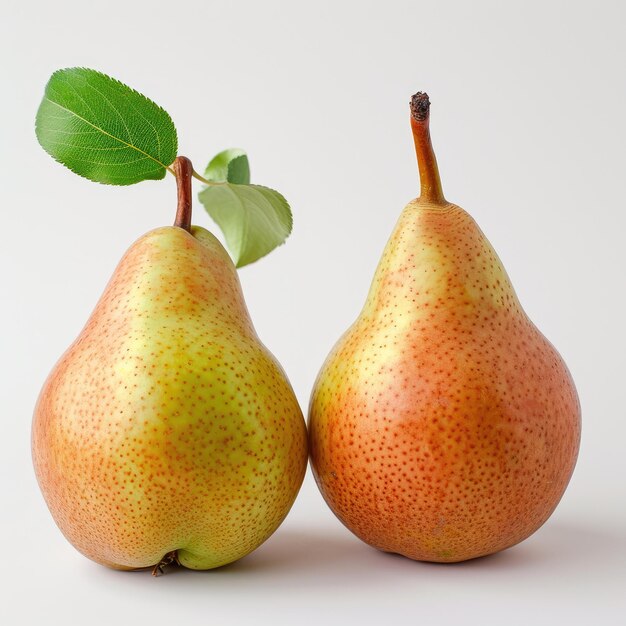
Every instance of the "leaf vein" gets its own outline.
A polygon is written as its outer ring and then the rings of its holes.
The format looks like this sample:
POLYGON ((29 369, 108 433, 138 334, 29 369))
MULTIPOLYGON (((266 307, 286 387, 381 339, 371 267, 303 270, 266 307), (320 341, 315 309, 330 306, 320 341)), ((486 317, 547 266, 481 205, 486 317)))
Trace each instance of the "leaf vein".
POLYGON ((104 134, 120 142, 129 148, 133 149, 151 159, 164 168, 167 168, 167 166, 142 150, 135 146, 126 142, 126 141, 109 133, 103 129, 87 120, 76 113, 45 96, 44 99, 75 117, 104 134))

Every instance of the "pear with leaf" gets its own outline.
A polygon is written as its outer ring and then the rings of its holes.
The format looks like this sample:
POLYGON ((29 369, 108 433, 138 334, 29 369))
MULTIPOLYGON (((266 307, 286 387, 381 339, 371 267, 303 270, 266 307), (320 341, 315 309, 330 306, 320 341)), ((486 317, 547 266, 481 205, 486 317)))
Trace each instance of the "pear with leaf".
POLYGON ((53 74, 37 116, 37 136, 42 145, 53 157, 77 173, 97 182, 124 185, 174 174, 179 194, 175 225, 155 229, 137 240, 123 257, 85 327, 53 369, 42 390, 35 410, 32 434, 33 458, 38 481, 53 517, 68 540, 88 558, 116 569, 152 568, 156 575, 172 562, 193 569, 211 569, 244 557, 269 537, 288 513, 303 480, 307 457, 306 432, 302 413, 284 370, 258 338, 246 307, 235 265, 221 243, 205 229, 191 225, 191 177, 197 177, 207 185, 199 197, 223 232, 239 267, 254 261, 285 240, 291 229, 291 210, 282 196, 269 188, 250 185, 248 159, 241 150, 224 151, 211 162, 204 177, 195 172, 188 158, 176 157, 177 133, 167 113, 140 94, 96 71, 76 68, 53 74))

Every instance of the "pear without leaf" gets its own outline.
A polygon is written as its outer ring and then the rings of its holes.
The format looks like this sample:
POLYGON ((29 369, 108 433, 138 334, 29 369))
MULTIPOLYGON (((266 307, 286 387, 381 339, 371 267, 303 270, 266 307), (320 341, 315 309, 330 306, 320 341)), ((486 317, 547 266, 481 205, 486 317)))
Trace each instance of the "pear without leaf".
POLYGON ((492 553, 521 542, 544 523, 560 500, 574 468, 580 442, 580 408, 574 384, 562 359, 524 313, 500 260, 474 221, 464 210, 444 200, 428 128, 429 98, 420 92, 412 100, 412 123, 422 186, 421 197, 407 204, 385 249, 361 315, 334 348, 322 368, 312 394, 309 417, 310 448, 315 479, 328 504, 342 522, 364 541, 382 550, 425 561, 456 562, 492 553))
POLYGON ((117 569, 130 569, 163 565, 173 560, 190 569, 209 569, 232 562, 256 548, 278 527, 293 503, 303 479, 307 459, 306 432, 303 417, 285 373, 257 337, 247 311, 235 267, 219 241, 203 228, 162 227, 143 236, 126 253, 83 331, 55 367, 44 386, 35 411, 32 438, 34 463, 38 480, 55 521, 70 542, 88 558, 117 569))

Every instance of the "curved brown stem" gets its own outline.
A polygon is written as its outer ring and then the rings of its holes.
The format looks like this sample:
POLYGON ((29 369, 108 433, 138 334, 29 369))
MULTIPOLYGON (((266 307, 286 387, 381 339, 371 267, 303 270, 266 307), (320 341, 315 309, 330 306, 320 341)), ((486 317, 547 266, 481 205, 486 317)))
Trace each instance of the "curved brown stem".
POLYGON ((432 204, 446 204, 443 193, 436 158, 432 146, 429 129, 429 122, 430 102, 427 94, 423 92, 418 92, 411 98, 411 125, 419 169, 421 190, 419 198, 432 204))
POLYGON ((178 156, 173 163, 172 167, 176 176, 178 197, 176 218, 173 225, 179 227, 189 232, 191 227, 192 203, 192 193, 191 182, 193 171, 193 167, 191 161, 186 157, 182 156, 178 156))

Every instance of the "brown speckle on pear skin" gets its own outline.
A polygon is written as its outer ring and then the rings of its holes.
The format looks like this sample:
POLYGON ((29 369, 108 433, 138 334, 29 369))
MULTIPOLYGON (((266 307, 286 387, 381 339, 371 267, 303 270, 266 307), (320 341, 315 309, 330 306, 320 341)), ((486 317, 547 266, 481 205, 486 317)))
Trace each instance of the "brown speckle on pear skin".
POLYGON ((557 505, 573 472, 580 441, 580 407, 572 379, 560 356, 524 313, 498 257, 472 218, 458 206, 414 201, 405 208, 385 250, 361 316, 335 346, 319 375, 312 394, 309 416, 310 446, 314 476, 328 505, 348 528, 372 546, 419 560, 447 562, 460 561, 496 552, 520 542, 543 524, 557 505))
POLYGON ((89 558, 119 570, 156 566, 171 552, 183 566, 203 570, 232 562, 258 547, 277 527, 290 509, 303 479, 307 460, 306 431, 300 408, 283 370, 256 336, 245 305, 235 267, 219 242, 204 229, 193 227, 191 234, 178 227, 157 228, 139 239, 124 256, 82 333, 54 368, 42 390, 34 415, 32 442, 36 474, 53 517, 69 541, 89 558))

